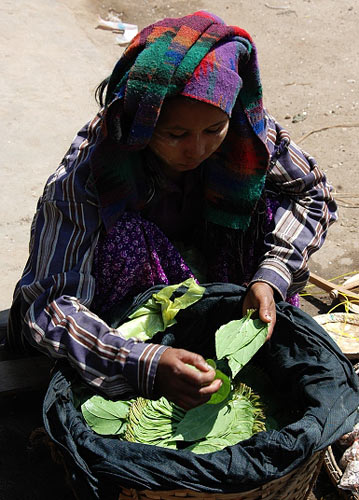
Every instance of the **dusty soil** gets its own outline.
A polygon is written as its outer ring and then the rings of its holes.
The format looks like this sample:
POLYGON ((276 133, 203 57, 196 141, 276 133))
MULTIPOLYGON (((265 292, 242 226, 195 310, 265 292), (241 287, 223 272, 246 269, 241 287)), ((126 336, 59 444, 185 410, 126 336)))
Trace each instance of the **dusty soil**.
MULTIPOLYGON (((356 237, 359 222, 357 177, 358 157, 354 146, 358 143, 359 71, 357 32, 359 9, 355 0, 285 0, 257 1, 255 10, 251 1, 201 0, 138 0, 132 3, 121 0, 80 0, 75 3, 68 0, 38 3, 33 0, 4 0, 0 18, 2 47, 7 47, 1 58, 5 74, 1 103, 3 118, 0 127, 3 144, 0 177, 2 187, 0 233, 1 237, 0 258, 2 273, 2 285, 0 293, 0 310, 9 307, 13 289, 26 261, 29 226, 43 183, 59 162, 77 130, 94 114, 96 107, 93 97, 94 88, 109 72, 124 48, 117 46, 114 33, 95 29, 99 16, 107 17, 110 11, 121 14, 122 20, 142 27, 162 17, 184 15, 199 9, 206 9, 223 17, 225 21, 240 25, 252 34, 258 48, 266 107, 290 132, 293 138, 315 157, 334 187, 340 209, 340 219, 330 230, 324 247, 311 258, 310 269, 325 278, 332 278, 358 270, 358 241, 356 237)), ((319 307, 317 294, 307 310, 314 315, 319 307)), ((320 294, 319 299, 326 299, 326 294, 320 294)))
MULTIPOLYGON (((266 107, 303 147, 315 157, 333 185, 340 210, 340 220, 330 228, 324 247, 309 261, 311 271, 328 279, 359 271, 358 240, 359 211, 358 158, 356 147, 358 143, 359 75, 358 41, 359 7, 355 0, 239 0, 232 2, 225 0, 138 0, 134 1, 114 0, 41 0, 3 0, 0 10, 0 42, 3 49, 0 56, 4 78, 0 100, 2 115, 0 126, 2 145, 0 177, 1 184, 0 257, 1 270, 0 311, 9 307, 14 286, 25 264, 31 219, 45 180, 58 164, 76 132, 96 111, 93 92, 97 84, 109 73, 124 48, 117 46, 114 33, 95 29, 99 15, 105 18, 110 11, 119 13, 123 21, 142 27, 160 18, 184 15, 200 9, 206 9, 222 17, 226 22, 239 25, 251 33, 258 49, 266 107)), ((27 458, 28 435, 41 421, 38 405, 41 395, 19 395, 2 401, 3 414, 0 424, 1 459, 0 500, 56 498, 71 498, 59 471, 40 455, 37 460, 27 458)), ((332 304, 325 292, 310 290, 311 296, 302 300, 303 308, 312 315, 327 311, 332 304)), ((339 497, 325 478, 319 481, 318 498, 331 500, 339 497)))

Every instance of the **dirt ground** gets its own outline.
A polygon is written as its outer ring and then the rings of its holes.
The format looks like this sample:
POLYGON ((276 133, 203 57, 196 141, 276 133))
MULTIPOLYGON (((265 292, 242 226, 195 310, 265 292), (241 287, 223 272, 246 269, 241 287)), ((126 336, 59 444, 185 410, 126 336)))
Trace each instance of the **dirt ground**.
MULTIPOLYGON (((111 13, 118 13, 124 21, 142 27, 164 17, 174 17, 205 9, 222 17, 226 22, 243 27, 252 35, 257 45, 266 107, 304 149, 314 156, 327 175, 336 193, 340 218, 330 229, 324 246, 310 261, 310 271, 328 279, 359 271, 358 241, 357 237, 359 220, 358 156, 356 152, 359 136, 359 73, 358 40, 359 6, 357 0, 237 0, 233 2, 225 0, 139 0, 133 1, 113 0, 3 0, 0 7, 0 58, 3 78, 0 106, 1 111, 0 134, 2 140, 0 178, 1 191, 0 202, 0 259, 1 271, 0 311, 10 306, 13 289, 26 261, 29 231, 32 215, 46 179, 56 167, 78 129, 93 116, 97 109, 93 96, 96 85, 111 72, 113 65, 124 49, 116 44, 116 34, 96 28, 99 16, 105 18, 111 13)), ((3 400, 3 416, 0 420, 0 500, 59 498, 70 498, 70 494, 59 479, 59 471, 41 458, 28 461, 26 449, 29 432, 41 421, 36 398, 21 395, 3 400)), ((331 304, 326 293, 311 290, 312 296, 302 300, 302 307, 312 315, 327 311, 331 304)), ((339 498, 324 478, 320 483, 318 497, 326 500, 339 498)))
MULTIPOLYGON (((57 165, 76 132, 97 110, 93 95, 96 86, 109 72, 124 48, 116 45, 116 37, 112 32, 96 29, 99 15, 106 19, 110 11, 120 14, 122 20, 142 27, 162 17, 184 15, 199 9, 211 10, 228 22, 239 25, 251 33, 257 45, 266 107, 304 149, 312 154, 326 173, 335 190, 340 210, 340 219, 330 230, 324 247, 310 259, 311 271, 329 279, 358 270, 358 241, 359 209, 357 181, 358 156, 355 147, 358 142, 359 67, 357 32, 359 9, 356 0, 258 0, 255 4, 249 0, 228 1, 224 0, 137 0, 131 3, 120 0, 55 0, 4 0, 0 9, 0 38, 2 49, 0 56, 4 75, 0 100, 3 119, 0 124, 2 147, 0 177, 1 182, 0 261, 2 271, 0 297, 0 310, 9 307, 14 286, 26 262, 30 222, 45 180, 57 165)), ((321 306, 317 297, 304 305, 313 316, 321 306)))

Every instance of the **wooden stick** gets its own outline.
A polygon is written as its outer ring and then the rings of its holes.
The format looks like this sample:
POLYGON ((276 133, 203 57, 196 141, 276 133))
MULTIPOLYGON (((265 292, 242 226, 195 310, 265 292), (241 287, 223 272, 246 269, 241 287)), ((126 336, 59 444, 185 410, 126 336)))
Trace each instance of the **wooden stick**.
POLYGON ((328 292, 332 298, 336 298, 335 295, 346 295, 349 299, 353 299, 359 302, 359 294, 353 292, 347 288, 342 285, 335 284, 313 273, 310 273, 309 282, 324 290, 328 292))
POLYGON ((359 287, 359 279, 357 279, 350 282, 347 282, 342 285, 345 288, 349 290, 352 290, 358 287, 359 287))

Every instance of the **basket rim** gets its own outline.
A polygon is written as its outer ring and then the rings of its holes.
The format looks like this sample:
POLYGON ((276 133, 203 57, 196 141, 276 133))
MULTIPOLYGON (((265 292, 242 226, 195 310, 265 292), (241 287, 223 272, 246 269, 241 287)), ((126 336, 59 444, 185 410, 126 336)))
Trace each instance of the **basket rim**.
POLYGON ((238 492, 218 493, 204 492, 187 489, 169 490, 140 490, 123 487, 117 500, 176 500, 181 497, 190 500, 248 500, 284 498, 282 488, 289 484, 295 493, 301 494, 300 499, 308 499, 322 467, 326 450, 320 450, 309 457, 297 467, 285 475, 261 485, 254 489, 238 492), (280 493, 280 497, 272 496, 280 493))
POLYGON ((359 314, 355 313, 339 312, 334 312, 332 313, 328 313, 315 316, 313 318, 328 334, 340 348, 347 358, 355 360, 359 358, 359 314), (354 326, 354 331, 353 335, 345 335, 340 332, 331 331, 330 326, 336 323, 339 323, 343 325, 354 326))
POLYGON ((314 316, 313 317, 318 323, 323 324, 330 323, 331 321, 329 320, 333 319, 338 321, 338 319, 345 319, 347 323, 354 324, 358 324, 359 326, 359 313, 338 312, 334 312, 332 313, 326 313, 314 316))

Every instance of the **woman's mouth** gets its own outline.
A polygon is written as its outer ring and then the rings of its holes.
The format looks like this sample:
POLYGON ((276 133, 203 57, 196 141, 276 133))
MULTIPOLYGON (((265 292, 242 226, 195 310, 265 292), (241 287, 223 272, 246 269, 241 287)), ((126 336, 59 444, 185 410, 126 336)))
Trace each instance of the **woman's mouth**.
POLYGON ((180 164, 179 166, 183 168, 195 168, 200 165, 201 161, 191 161, 193 162, 188 162, 180 164))

